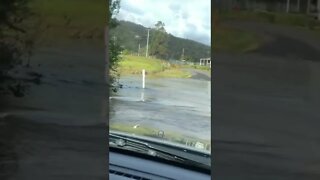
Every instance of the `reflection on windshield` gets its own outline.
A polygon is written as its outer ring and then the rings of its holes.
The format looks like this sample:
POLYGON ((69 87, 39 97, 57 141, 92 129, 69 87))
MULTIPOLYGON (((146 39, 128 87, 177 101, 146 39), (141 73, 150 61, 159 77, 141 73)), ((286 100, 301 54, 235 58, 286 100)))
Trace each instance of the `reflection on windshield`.
MULTIPOLYGON (((164 16, 157 14, 152 21, 152 23, 146 24, 144 20, 133 21, 130 17, 124 17, 122 9, 128 5, 128 1, 121 1, 113 1, 115 9, 120 11, 111 11, 114 18, 110 20, 118 22, 114 25, 110 25, 109 36, 110 76, 113 90, 109 98, 109 126, 111 131, 116 131, 133 135, 137 135, 180 145, 195 149, 211 152, 211 82, 210 35, 210 28, 204 39, 197 39, 195 34, 191 34, 187 37, 182 37, 177 33, 171 30, 173 26, 164 16), (120 6, 117 6, 116 2, 120 2, 120 6)), ((153 3, 152 8, 156 4, 161 5, 171 6, 173 2, 153 1, 145 2, 148 3, 153 3)), ((199 23, 210 24, 210 19, 199 19, 199 23)), ((210 14, 210 0, 202 3, 207 3, 208 7, 204 12, 210 14)), ((175 23, 187 24, 186 20, 177 18, 175 23)), ((150 9, 146 8, 149 13, 157 12, 157 9, 150 9)), ((180 29, 180 33, 184 33, 184 29, 180 29)), ((175 5, 183 8, 179 3, 175 5)), ((133 14, 140 12, 129 12, 133 14)))

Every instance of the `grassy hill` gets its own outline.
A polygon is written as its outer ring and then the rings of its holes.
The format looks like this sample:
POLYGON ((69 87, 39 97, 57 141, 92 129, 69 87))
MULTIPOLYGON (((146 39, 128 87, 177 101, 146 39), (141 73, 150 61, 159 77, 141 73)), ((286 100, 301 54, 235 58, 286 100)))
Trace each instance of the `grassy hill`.
MULTIPOLYGON (((144 48, 146 47, 147 35, 147 28, 141 25, 126 21, 119 21, 119 26, 110 32, 110 38, 116 38, 116 41, 126 49, 134 53, 138 53, 138 44, 140 43, 142 55, 144 52, 144 48), (141 38, 136 38, 137 35, 141 38)), ((211 51, 210 46, 205 45, 195 41, 176 37, 170 34, 169 37, 168 47, 169 53, 169 59, 180 59, 182 52, 182 50, 184 47, 185 55, 191 57, 194 61, 198 62, 199 59, 205 57, 210 57, 211 51)), ((150 37, 154 33, 150 30, 150 37)))
POLYGON ((213 36, 215 40, 213 42, 213 48, 215 52, 238 52, 242 53, 247 52, 251 50, 257 49, 264 41, 263 37, 259 36, 259 35, 254 33, 236 29, 233 28, 220 26, 221 27, 217 28, 213 36))

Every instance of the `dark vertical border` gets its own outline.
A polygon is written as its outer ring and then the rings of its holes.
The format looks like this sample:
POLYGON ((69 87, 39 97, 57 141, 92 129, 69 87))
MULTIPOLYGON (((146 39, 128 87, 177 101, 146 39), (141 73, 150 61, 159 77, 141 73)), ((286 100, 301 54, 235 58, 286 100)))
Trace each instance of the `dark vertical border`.
POLYGON ((211 179, 216 179, 214 178, 215 172, 215 161, 214 146, 215 148, 214 141, 214 118, 213 109, 214 101, 214 97, 215 97, 213 92, 214 86, 214 76, 215 69, 214 52, 213 46, 214 42, 214 26, 215 12, 217 11, 218 7, 218 0, 214 0, 212 1, 211 2, 211 179))
POLYGON ((106 161, 107 165, 106 167, 107 179, 109 179, 109 142, 108 144, 109 136, 109 99, 110 95, 109 91, 110 89, 108 84, 109 80, 109 55, 108 51, 109 37, 109 29, 108 24, 109 26, 108 18, 109 4, 109 0, 107 0, 106 3, 107 12, 106 19, 106 24, 104 32, 105 46, 105 82, 107 83, 106 96, 107 97, 106 104, 106 114, 105 112, 106 118, 106 138, 107 148, 106 153, 107 151, 106 161))

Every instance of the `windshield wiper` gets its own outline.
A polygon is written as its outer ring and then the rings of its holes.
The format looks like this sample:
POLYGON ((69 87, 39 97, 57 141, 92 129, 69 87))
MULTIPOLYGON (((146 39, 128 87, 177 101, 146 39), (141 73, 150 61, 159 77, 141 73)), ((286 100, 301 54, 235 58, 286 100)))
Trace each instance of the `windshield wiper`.
MULTIPOLYGON (((199 168, 204 168, 202 169, 210 170, 210 165, 202 163, 197 161, 181 155, 177 155, 177 148, 172 146, 173 150, 170 150, 170 148, 162 146, 161 144, 157 143, 158 144, 149 143, 126 136, 121 135, 112 133, 109 133, 109 145, 116 148, 125 149, 127 150, 145 154, 155 157, 172 161, 184 164, 185 165, 195 166, 199 168)), ((180 153, 185 153, 187 152, 181 149, 180 153)), ((204 155, 204 157, 209 158, 209 162, 210 160, 210 156, 204 155)))

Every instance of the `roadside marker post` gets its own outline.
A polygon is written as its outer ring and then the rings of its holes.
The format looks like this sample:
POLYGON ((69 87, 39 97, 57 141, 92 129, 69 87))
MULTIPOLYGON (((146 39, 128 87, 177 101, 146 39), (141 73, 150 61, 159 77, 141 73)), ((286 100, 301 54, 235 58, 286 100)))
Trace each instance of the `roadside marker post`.
POLYGON ((145 86, 145 69, 143 69, 142 72, 142 87, 144 90, 145 86))

